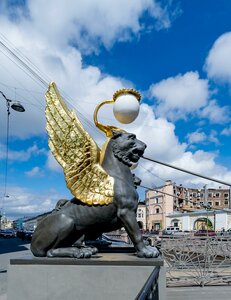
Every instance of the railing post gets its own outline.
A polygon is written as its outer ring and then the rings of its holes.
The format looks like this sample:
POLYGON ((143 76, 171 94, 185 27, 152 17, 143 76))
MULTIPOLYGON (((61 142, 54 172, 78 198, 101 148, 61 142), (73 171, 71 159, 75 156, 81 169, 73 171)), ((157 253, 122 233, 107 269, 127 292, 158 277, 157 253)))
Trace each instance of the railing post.
POLYGON ((155 268, 151 274, 141 290, 135 299, 136 300, 147 300, 145 299, 159 300, 159 277, 160 267, 155 267, 155 268))

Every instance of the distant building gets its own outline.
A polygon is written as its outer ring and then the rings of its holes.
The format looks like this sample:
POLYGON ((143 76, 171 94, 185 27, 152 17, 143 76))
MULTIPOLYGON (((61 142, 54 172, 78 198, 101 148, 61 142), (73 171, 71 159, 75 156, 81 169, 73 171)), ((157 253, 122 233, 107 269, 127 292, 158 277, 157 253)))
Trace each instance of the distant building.
MULTIPOLYGON (((146 193, 147 223, 147 229, 152 230, 158 230, 166 228, 167 224, 166 217, 174 212, 184 213, 187 212, 193 212, 198 211, 204 209, 207 204, 212 208, 219 209, 226 209, 230 208, 230 190, 221 188, 217 189, 206 189, 204 186, 202 189, 192 188, 186 188, 181 185, 177 185, 170 180, 165 182, 165 185, 155 188, 155 190, 148 190, 146 193)), ((178 227, 177 222, 171 224, 178 227)))
POLYGON ((23 217, 18 219, 17 219, 13 221, 13 228, 17 230, 23 230, 23 224, 26 219, 27 218, 23 217))
POLYGON ((30 217, 26 218, 26 217, 18 219, 14 221, 14 228, 20 230, 33 231, 37 226, 38 222, 51 213, 50 211, 36 216, 34 217, 30 217))
POLYGON ((146 223, 147 219, 146 212, 146 204, 143 202, 139 202, 137 212, 137 221, 138 221, 141 228, 141 229, 145 230, 147 229, 147 225, 146 223))
POLYGON ((1 229, 7 229, 12 228, 13 224, 13 221, 8 219, 4 216, 0 218, 0 223, 1 221, 0 228, 1 229))
POLYGON ((150 230, 160 230, 165 228, 166 226, 166 215, 167 215, 173 212, 173 207, 174 203, 172 195, 174 194, 174 186, 171 180, 165 182, 167 183, 163 186, 159 187, 154 191, 155 190, 148 190, 146 193, 146 197, 147 219, 147 229, 150 230))
POLYGON ((212 188, 207 189, 204 187, 203 189, 189 188, 183 187, 181 184, 180 186, 174 185, 174 193, 178 198, 174 198, 174 210, 181 211, 194 211, 203 208, 203 205, 207 203, 212 207, 220 209, 229 208, 230 196, 230 190, 221 188, 217 189, 210 189, 212 188))
POLYGON ((223 210, 209 210, 211 211, 203 210, 196 210, 193 212, 183 212, 185 213, 178 212, 174 212, 166 217, 166 226, 178 226, 181 230, 185 231, 201 230, 212 229, 216 231, 221 231, 222 229, 226 230, 231 228, 231 209, 225 209, 223 210))

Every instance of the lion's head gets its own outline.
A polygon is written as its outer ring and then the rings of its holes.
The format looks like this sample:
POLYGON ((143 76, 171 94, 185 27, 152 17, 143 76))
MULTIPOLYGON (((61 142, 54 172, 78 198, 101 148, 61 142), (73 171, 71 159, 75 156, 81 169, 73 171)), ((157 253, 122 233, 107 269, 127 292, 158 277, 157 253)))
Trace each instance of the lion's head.
POLYGON ((114 132, 114 133, 111 139, 113 153, 118 160, 122 162, 126 165, 130 167, 132 166, 132 163, 136 163, 143 154, 146 147, 146 144, 145 144, 141 141, 137 139, 135 134, 123 132, 114 132))

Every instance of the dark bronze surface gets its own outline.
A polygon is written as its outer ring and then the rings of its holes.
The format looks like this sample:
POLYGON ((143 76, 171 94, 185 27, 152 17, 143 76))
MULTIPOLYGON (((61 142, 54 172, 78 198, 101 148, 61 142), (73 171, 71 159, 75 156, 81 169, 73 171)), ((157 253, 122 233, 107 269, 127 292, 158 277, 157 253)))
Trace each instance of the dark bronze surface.
MULTIPOLYGON (((136 219, 136 212, 138 204, 138 194, 134 182, 134 178, 131 172, 130 167, 132 163, 136 163, 143 154, 146 147, 144 143, 138 140, 134 134, 128 133, 114 132, 112 137, 108 143, 102 164, 103 168, 109 176, 114 177, 114 195, 112 203, 103 205, 90 206, 74 198, 70 201, 59 201, 55 210, 49 215, 40 221, 32 237, 31 250, 34 255, 38 257, 64 257, 87 258, 96 253, 95 248, 83 248, 71 247, 78 240, 92 240, 98 237, 103 233, 119 229, 124 227, 134 245, 138 257, 158 257, 158 250, 154 247, 145 245, 136 219)), ((135 183, 137 183, 137 178, 135 178, 135 183)))

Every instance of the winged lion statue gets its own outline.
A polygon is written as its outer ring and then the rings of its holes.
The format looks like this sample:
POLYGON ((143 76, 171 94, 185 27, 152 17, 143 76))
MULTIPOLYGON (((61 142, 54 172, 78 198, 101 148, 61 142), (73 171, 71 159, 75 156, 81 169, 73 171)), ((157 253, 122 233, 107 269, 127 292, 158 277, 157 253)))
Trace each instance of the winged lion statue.
POLYGON ((113 130, 111 135, 100 150, 97 145, 84 128, 74 112, 69 110, 60 95, 55 83, 51 83, 46 94, 46 108, 47 130, 49 137, 49 146, 56 159, 63 168, 67 185, 74 197, 70 200, 60 200, 54 210, 39 222, 32 237, 31 250, 35 257, 66 257, 87 258, 96 253, 96 249, 92 247, 72 247, 77 240, 98 238, 103 232, 108 232, 124 227, 134 245, 138 257, 156 257, 160 254, 156 248, 146 245, 143 240, 136 218, 136 212, 138 204, 138 195, 130 167, 143 155, 146 145, 136 138, 135 134, 113 130))

